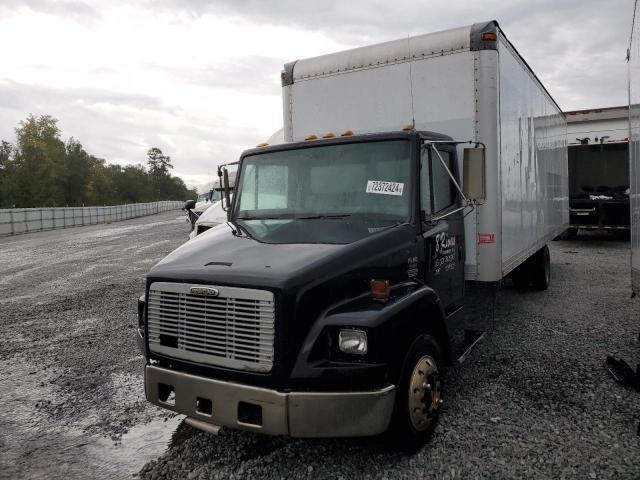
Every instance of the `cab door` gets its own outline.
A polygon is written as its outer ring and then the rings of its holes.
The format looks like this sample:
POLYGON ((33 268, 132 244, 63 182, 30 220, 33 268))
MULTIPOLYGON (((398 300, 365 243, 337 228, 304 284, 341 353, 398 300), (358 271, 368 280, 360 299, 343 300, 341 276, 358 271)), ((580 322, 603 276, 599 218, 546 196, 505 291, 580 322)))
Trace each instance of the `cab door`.
POLYGON ((434 152, 429 144, 422 146, 420 165, 420 194, 422 234, 425 248, 425 283, 437 292, 446 314, 450 313, 462 305, 464 293, 464 222, 459 193, 444 165, 443 161, 455 178, 459 179, 455 147, 439 145, 437 147, 440 157, 434 152))

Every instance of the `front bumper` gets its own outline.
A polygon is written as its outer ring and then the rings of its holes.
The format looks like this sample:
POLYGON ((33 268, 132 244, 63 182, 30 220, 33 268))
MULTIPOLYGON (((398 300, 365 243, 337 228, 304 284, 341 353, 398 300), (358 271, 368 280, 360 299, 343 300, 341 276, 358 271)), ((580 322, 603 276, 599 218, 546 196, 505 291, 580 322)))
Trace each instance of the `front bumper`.
POLYGON ((395 388, 392 384, 379 390, 352 392, 284 392, 216 380, 148 365, 145 368, 145 388, 147 400, 154 404, 210 424, 274 435, 289 435, 295 437, 344 437, 376 435, 387 430, 392 414, 395 396, 395 388), (173 404, 162 400, 168 388, 174 391, 173 404), (253 413, 248 420, 242 409, 247 409, 253 413))

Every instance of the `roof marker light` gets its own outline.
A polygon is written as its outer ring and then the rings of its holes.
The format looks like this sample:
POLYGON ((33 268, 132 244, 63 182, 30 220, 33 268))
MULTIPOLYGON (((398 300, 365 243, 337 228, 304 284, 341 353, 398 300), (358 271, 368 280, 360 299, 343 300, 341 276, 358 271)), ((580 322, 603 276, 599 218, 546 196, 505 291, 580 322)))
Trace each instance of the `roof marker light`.
POLYGON ((497 39, 497 34, 492 32, 481 33, 481 40, 486 41, 496 41, 497 39))
POLYGON ((269 144, 267 143, 260 143, 256 145, 256 148, 260 148, 269 146, 269 144))
POLYGON ((326 139, 333 138, 336 136, 332 133, 327 133, 321 136, 323 137, 321 138, 326 139))
POLYGON ((340 135, 343 136, 350 136, 354 135, 354 132, 351 130, 347 130, 345 131, 340 135))
POLYGON ((408 125, 404 125, 402 128, 403 131, 413 131, 415 128, 413 124, 406 124, 408 125))
POLYGON ((314 134, 311 134, 306 137, 305 136, 305 141, 316 140, 319 138, 314 134))

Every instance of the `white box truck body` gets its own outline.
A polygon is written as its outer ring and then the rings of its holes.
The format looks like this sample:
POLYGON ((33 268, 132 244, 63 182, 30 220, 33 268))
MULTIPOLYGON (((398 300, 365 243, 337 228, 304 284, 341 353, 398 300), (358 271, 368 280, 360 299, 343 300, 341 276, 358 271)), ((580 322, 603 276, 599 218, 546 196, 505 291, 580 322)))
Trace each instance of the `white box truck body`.
MULTIPOLYGON (((466 246, 465 279, 496 283, 567 227, 569 222, 566 120, 561 110, 533 72, 505 36, 496 22, 491 21, 288 63, 282 75, 285 141, 300 141, 310 134, 337 133, 350 129, 358 134, 400 130, 405 124, 413 124, 416 129, 446 134, 456 140, 472 140, 486 145, 486 200, 465 218, 466 246)), ((462 145, 458 156, 462 172, 462 145)))

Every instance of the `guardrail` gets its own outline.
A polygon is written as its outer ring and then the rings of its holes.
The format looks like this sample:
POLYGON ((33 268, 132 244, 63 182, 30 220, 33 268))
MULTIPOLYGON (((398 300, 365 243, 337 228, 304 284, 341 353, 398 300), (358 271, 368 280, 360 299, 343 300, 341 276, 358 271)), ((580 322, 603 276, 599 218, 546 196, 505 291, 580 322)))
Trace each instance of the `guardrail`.
POLYGON ((161 201, 155 202, 119 205, 115 206, 71 207, 54 207, 32 208, 0 209, 0 236, 80 226, 115 222, 132 218, 155 214, 171 210, 180 209, 184 203, 180 201, 161 201))

